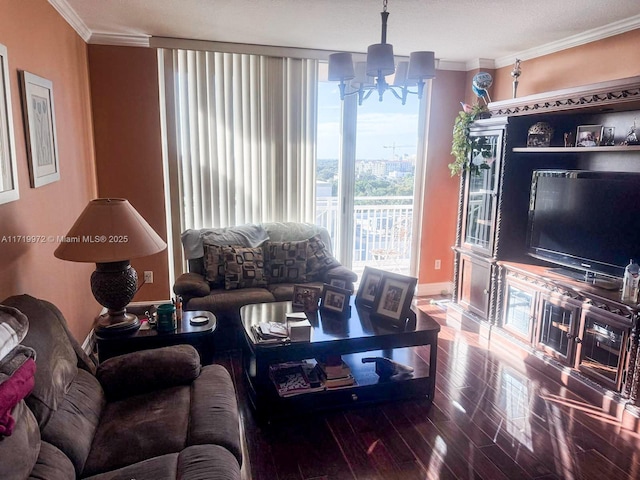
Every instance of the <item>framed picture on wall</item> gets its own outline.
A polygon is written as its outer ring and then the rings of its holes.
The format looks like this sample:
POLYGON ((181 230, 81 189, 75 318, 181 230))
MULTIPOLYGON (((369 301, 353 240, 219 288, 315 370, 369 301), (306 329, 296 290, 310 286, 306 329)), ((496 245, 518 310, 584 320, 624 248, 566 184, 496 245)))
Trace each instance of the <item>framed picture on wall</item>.
POLYGON ((52 81, 46 79, 25 71, 21 71, 22 93, 27 149, 29 164, 31 187, 36 188, 60 180, 58 149, 55 122, 55 113, 52 81))
POLYGON ((12 115, 10 84, 7 50, 5 46, 0 44, 0 204, 17 200, 19 197, 14 133, 12 115))

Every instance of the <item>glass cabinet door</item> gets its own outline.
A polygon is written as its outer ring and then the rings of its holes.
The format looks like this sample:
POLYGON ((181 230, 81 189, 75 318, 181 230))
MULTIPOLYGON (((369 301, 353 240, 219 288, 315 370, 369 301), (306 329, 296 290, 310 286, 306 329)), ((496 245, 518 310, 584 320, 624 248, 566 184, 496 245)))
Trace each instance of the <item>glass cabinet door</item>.
POLYGON ((619 390, 622 385, 626 343, 631 327, 622 325, 612 316, 602 313, 586 310, 582 317, 581 341, 578 349, 577 366, 582 372, 590 376, 614 389, 619 390))
POLYGON ((503 323, 502 327, 520 337, 529 342, 531 341, 533 320, 533 312, 536 292, 526 288, 514 282, 507 280, 504 298, 503 323))
POLYGON ((467 173, 465 207, 465 220, 462 240, 465 246, 491 253, 494 234, 497 198, 499 161, 501 152, 502 131, 495 131, 482 135, 471 135, 473 146, 470 160, 472 167, 467 173))
POLYGON ((571 359, 578 320, 578 306, 562 299, 558 298, 554 298, 547 295, 541 295, 537 340, 537 347, 554 357, 567 363, 571 359))

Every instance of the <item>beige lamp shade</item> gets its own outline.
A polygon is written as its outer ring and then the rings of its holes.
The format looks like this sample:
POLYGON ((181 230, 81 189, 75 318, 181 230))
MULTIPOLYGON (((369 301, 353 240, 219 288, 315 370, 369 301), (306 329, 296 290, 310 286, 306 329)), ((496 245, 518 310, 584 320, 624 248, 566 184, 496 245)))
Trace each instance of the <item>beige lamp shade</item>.
POLYGON ((394 73, 395 69, 393 47, 391 44, 373 44, 368 47, 367 55, 366 70, 367 75, 375 77, 380 76, 378 75, 386 76, 394 73))
POLYGON ((329 55, 328 76, 328 81, 346 81, 354 78, 354 69, 351 53, 340 53, 336 53, 329 55))
POLYGON ((410 53, 409 65, 407 75, 407 79, 418 80, 431 79, 436 77, 435 60, 435 54, 431 51, 419 51, 410 53))
POLYGON ((69 261, 103 263, 123 261, 154 254, 163 250, 168 246, 126 199, 118 199, 102 198, 93 200, 89 203, 66 235, 65 241, 60 244, 53 254, 58 258, 69 261))

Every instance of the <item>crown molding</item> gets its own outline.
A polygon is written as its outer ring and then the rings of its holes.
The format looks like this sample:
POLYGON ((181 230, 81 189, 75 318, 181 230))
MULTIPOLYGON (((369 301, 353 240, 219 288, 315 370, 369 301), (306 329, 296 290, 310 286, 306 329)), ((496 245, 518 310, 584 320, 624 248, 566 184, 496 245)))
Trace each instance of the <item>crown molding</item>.
POLYGON ((472 60, 466 62, 466 70, 468 71, 476 69, 495 69, 495 62, 493 59, 480 58, 472 60))
POLYGON ((91 31, 68 3, 66 0, 47 0, 55 9, 77 33, 87 43, 92 33, 91 31))
POLYGON ((515 64, 516 59, 527 60, 539 57, 596 41, 617 35, 640 28, 640 14, 624 20, 616 22, 571 36, 561 40, 523 51, 517 54, 501 57, 495 59, 495 68, 499 68, 515 64))
POLYGON ((466 62, 453 61, 441 60, 437 60, 437 70, 462 71, 466 71, 468 70, 466 62))
POLYGON ((488 108, 493 117, 523 115, 538 113, 546 113, 581 109, 585 111, 589 109, 597 111, 611 110, 615 108, 619 110, 636 108, 640 103, 640 76, 631 77, 575 87, 489 103, 488 108))
POLYGON ((150 36, 146 35, 128 35, 122 34, 100 33, 92 33, 87 43, 92 44, 121 46, 150 47, 150 36))

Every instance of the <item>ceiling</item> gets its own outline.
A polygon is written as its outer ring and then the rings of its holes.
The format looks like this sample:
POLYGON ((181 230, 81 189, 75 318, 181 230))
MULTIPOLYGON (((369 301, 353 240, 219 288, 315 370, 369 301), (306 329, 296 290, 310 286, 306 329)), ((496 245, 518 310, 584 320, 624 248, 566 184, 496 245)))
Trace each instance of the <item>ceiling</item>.
MULTIPOLYGON (((367 45, 380 42, 380 14, 383 0, 48 0, 89 43, 111 43, 148 44, 148 37, 168 37, 248 44, 294 47, 335 51, 365 52, 367 45)), ((510 64, 517 57, 523 60, 640 27, 640 0, 389 0, 388 43, 393 43, 395 55, 406 55, 415 50, 433 50, 440 61, 474 68, 478 62, 492 61, 498 67, 510 64)))

